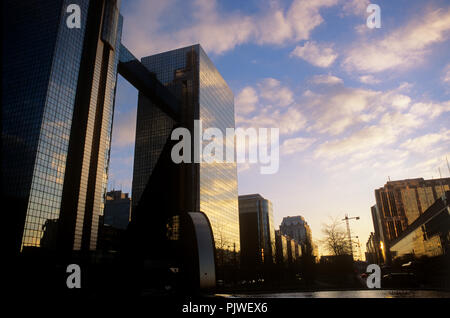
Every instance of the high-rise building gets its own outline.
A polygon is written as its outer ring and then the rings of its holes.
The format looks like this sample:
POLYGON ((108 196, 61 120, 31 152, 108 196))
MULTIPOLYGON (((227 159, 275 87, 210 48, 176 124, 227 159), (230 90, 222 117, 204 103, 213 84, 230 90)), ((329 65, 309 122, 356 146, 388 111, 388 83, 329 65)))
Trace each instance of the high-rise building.
MULTIPOLYGON (((190 130, 192 146, 205 129, 212 127, 219 128, 225 136, 226 128, 234 128, 234 96, 227 84, 199 44, 187 47, 142 58, 141 62, 179 100, 181 106, 179 120, 175 120, 159 109, 151 100, 140 94, 138 102, 132 200, 132 223, 135 216, 135 211, 143 198, 143 194, 158 164, 163 164, 161 158, 169 141, 172 130, 177 126, 185 127, 190 130), (193 120, 201 120, 203 130, 197 131, 193 120)), ((237 181, 236 163, 198 162, 198 153, 191 151, 191 162, 183 165, 182 176, 177 176, 178 191, 183 193, 176 198, 176 208, 180 212, 200 211, 205 213, 211 224, 217 250, 225 250, 236 254, 240 251, 237 181)), ((170 161, 170 150, 166 161, 170 161)), ((172 223, 176 225, 177 219, 172 223)))
POLYGON ((272 203, 258 194, 251 194, 249 195, 243 195, 239 196, 239 213, 241 249, 241 265, 249 268, 264 264, 271 264, 275 263, 275 233, 273 223, 273 212, 272 203))
POLYGON ((377 218, 374 222, 375 232, 380 238, 384 243, 388 243, 397 237, 439 198, 450 188, 450 178, 446 178, 427 180, 420 178, 415 179, 410 179, 394 181, 389 181, 381 188, 375 190, 375 194, 377 211, 377 218))
POLYGON ((131 199, 128 193, 124 193, 120 190, 114 190, 107 193, 106 197, 103 221, 104 224, 111 226, 118 229, 126 229, 130 220, 131 212, 131 199))
POLYGON ((304 254, 312 254, 312 236, 310 227, 302 216, 289 216, 283 218, 280 228, 281 233, 288 236, 297 242, 298 244, 302 245, 302 249, 304 254))
POLYGON ((96 248, 99 217, 103 212, 103 199, 106 191, 111 131, 122 22, 119 12, 120 1, 55 0, 49 1, 36 0, 24 1, 7 0, 3 3, 4 17, 3 59, 2 90, 2 196, 11 208, 6 220, 13 228, 16 235, 8 246, 14 253, 42 247, 60 248, 67 251, 80 250, 91 250, 96 248), (73 27, 68 22, 74 10, 68 10, 69 5, 76 5, 80 10, 80 25, 73 27))

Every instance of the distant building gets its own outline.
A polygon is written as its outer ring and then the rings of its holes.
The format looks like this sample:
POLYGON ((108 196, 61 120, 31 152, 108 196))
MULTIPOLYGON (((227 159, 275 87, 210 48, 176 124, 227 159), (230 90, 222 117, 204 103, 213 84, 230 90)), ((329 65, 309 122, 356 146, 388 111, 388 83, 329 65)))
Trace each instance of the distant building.
POLYGON ((239 196, 239 213, 241 249, 241 263, 243 267, 251 267, 263 264, 271 264, 275 263, 275 234, 273 222, 273 214, 272 203, 258 194, 252 194, 239 196))
POLYGON ((314 262, 318 262, 319 258, 319 249, 317 244, 313 242, 312 245, 312 255, 314 258, 314 262))
POLYGON ((381 264, 385 261, 384 260, 380 246, 380 241, 377 235, 373 232, 371 232, 371 233, 366 244, 366 260, 368 263, 375 264, 381 264))
POLYGON ((130 220, 131 212, 131 199, 128 193, 124 193, 120 190, 116 191, 112 191, 107 193, 106 197, 104 213, 104 224, 111 226, 118 229, 126 229, 130 220))
POLYGON ((281 234, 280 230, 276 230, 275 233, 276 249, 275 247, 276 255, 276 263, 279 264, 283 264, 287 265, 289 261, 288 250, 288 245, 287 247, 288 241, 288 237, 284 235, 281 234))
POLYGON ((293 264, 297 263, 302 255, 302 246, 295 240, 287 236, 287 244, 288 262, 289 264, 293 264))
POLYGON ((302 246, 302 250, 303 254, 313 254, 313 246, 311 230, 309 226, 305 220, 302 216, 289 216, 283 218, 280 228, 281 233, 288 236, 294 240, 302 246))
POLYGON ((420 178, 415 179, 410 179, 394 181, 389 181, 381 188, 375 190, 376 206, 378 210, 376 214, 379 219, 374 220, 375 232, 379 231, 380 239, 387 244, 396 238, 410 225, 419 217, 446 191, 450 191, 450 178, 446 178, 427 180, 420 178))

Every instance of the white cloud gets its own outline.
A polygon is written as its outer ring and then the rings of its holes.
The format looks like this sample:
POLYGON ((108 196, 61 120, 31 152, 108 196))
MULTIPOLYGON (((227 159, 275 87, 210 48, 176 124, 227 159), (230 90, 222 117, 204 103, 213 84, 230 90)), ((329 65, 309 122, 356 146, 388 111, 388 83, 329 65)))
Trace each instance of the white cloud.
MULTIPOLYGON (((409 134, 422 128, 439 114, 450 110, 447 106, 449 102, 442 103, 415 103, 408 109, 404 112, 396 111, 387 112, 382 115, 379 121, 358 130, 343 138, 325 142, 318 146, 315 152, 315 158, 335 158, 362 153, 378 148, 382 149, 390 146, 399 141, 409 134), (433 105, 435 109, 439 109, 439 112, 424 112, 425 108, 418 106, 433 105)), ((414 139, 410 139, 402 143, 401 147, 409 152, 415 147, 421 147, 430 146, 438 140, 443 141, 448 139, 448 131, 446 132, 441 132, 440 137, 434 134, 427 135, 414 139)))
POLYGON ((296 137, 298 138, 293 138, 287 139, 282 143, 281 148, 281 154, 286 155, 292 154, 303 151, 310 147, 316 140, 317 139, 312 138, 296 137))
POLYGON ((279 80, 272 78, 265 78, 254 86, 247 86, 238 94, 237 105, 236 126, 244 128, 252 127, 255 128, 280 128, 280 135, 292 134, 304 128, 306 124, 306 119, 299 109, 298 105, 294 103, 294 94, 287 86, 283 85, 279 80), (244 111, 240 112, 241 104, 244 111), (245 111, 251 108, 251 111, 245 111))
POLYGON ((374 73, 393 69, 397 70, 415 66, 422 62, 425 55, 429 53, 430 47, 434 44, 446 41, 448 39, 450 27, 450 9, 440 9, 426 13, 423 17, 415 19, 407 25, 393 31, 384 38, 380 40, 366 41, 358 41, 353 48, 349 50, 343 64, 349 71, 357 70, 368 73, 374 73))
POLYGON ((254 111, 259 100, 256 92, 255 89, 250 86, 246 87, 240 91, 235 100, 235 107, 236 113, 241 114, 248 114, 254 111))
POLYGON ((368 0, 345 0, 343 4, 342 9, 343 13, 347 15, 351 14, 361 16, 365 16, 367 7, 370 3, 370 1, 368 0))
POLYGON ((309 39, 312 31, 325 21, 320 13, 320 9, 334 6, 343 0, 293 0, 287 9, 282 8, 273 0, 268 7, 251 15, 246 15, 237 10, 226 12, 222 10, 215 0, 198 0, 191 2, 185 2, 178 0, 157 1, 153 0, 137 0, 124 8, 125 19, 123 31, 125 44, 139 57, 196 43, 200 43, 208 53, 220 54, 232 49, 239 45, 246 43, 281 45, 309 39))
POLYGON ((343 84, 343 80, 341 78, 331 75, 315 75, 310 81, 316 84, 324 84, 328 85, 343 84))
POLYGON ((272 103, 277 106, 287 106, 293 103, 294 99, 293 97, 293 93, 290 89, 286 87, 281 85, 280 81, 273 78, 265 78, 259 85, 260 93, 261 97, 272 103))
POLYGON ((259 128, 279 128, 280 135, 289 135, 299 131, 305 127, 306 123, 306 119, 296 106, 285 109, 277 109, 273 107, 259 107, 260 112, 253 116, 248 118, 240 117, 236 117, 236 123, 237 127, 248 128, 248 127, 259 128))
POLYGON ((375 78, 374 76, 370 75, 364 75, 359 77, 359 81, 366 84, 377 84, 381 82, 381 81, 375 78))
POLYGON ((442 131, 438 133, 434 133, 426 134, 422 136, 415 138, 411 138, 402 143, 400 146, 401 147, 410 151, 416 152, 420 152, 429 151, 432 147, 439 143, 442 145, 449 145, 450 137, 450 130, 445 130, 447 131, 442 131))
POLYGON ((313 41, 308 41, 302 46, 297 46, 290 54, 290 56, 298 57, 303 59, 313 65, 324 68, 332 65, 338 55, 334 51, 332 45, 323 43, 319 44, 313 41))
POLYGON ((450 111, 450 101, 445 101, 447 102, 437 103, 430 102, 426 103, 422 102, 416 103, 413 104, 410 111, 414 114, 418 116, 428 117, 433 119, 439 116, 443 113, 448 112, 450 111))
POLYGON ((364 89, 358 89, 341 86, 334 89, 329 89, 323 93, 313 93, 305 102, 311 110, 311 116, 315 121, 314 125, 310 128, 321 133, 327 133, 333 135, 337 135, 343 132, 349 127, 361 121, 368 121, 364 115, 369 115, 375 111, 375 106, 374 102, 379 93, 375 91, 364 89))

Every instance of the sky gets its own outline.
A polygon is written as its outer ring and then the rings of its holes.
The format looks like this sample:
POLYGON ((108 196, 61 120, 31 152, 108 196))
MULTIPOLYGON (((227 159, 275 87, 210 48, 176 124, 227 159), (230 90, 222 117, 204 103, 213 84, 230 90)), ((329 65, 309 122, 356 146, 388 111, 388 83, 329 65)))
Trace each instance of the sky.
MULTIPOLYGON (((442 177, 450 176, 446 161, 450 154, 450 2, 442 0, 373 0, 380 8, 381 28, 370 28, 366 26, 368 0, 296 0, 280 1, 252 0, 242 1, 124 0, 120 6, 124 20, 122 41, 138 58, 177 48, 200 43, 234 93, 235 99, 235 118, 237 127, 276 127, 280 129, 280 155, 279 172, 269 175, 262 175, 257 164, 240 164, 238 168, 239 194, 258 193, 273 202, 276 229, 284 216, 302 215, 311 227, 313 239, 320 240, 322 226, 333 218, 342 219, 346 213, 361 219, 351 221, 352 235, 359 237, 363 254, 370 233, 373 229, 370 207, 375 204, 374 190, 391 180, 422 177, 426 179, 438 178, 440 169, 442 177)), ((137 99, 137 91, 119 75, 115 109, 110 166, 109 187, 131 192, 137 99)))

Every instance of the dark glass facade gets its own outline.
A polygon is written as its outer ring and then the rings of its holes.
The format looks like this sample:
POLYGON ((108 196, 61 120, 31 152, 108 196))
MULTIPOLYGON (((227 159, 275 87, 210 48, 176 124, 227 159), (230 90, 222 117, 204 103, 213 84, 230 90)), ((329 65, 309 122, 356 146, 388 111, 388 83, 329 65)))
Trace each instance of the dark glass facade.
POLYGON ((447 191, 444 196, 435 201, 424 213, 409 226, 405 230, 397 239, 391 242, 390 250, 391 256, 394 261, 398 259, 405 261, 423 258, 429 258, 446 255, 450 252, 450 208, 449 203, 450 195, 450 191, 447 191))
POLYGON ((41 1, 7 1, 3 3, 4 14, 4 35, 2 87, 2 194, 12 208, 8 217, 16 233, 14 241, 7 245, 15 252, 41 247, 51 249, 62 248, 68 250, 95 249, 97 236, 98 220, 103 211, 103 202, 106 186, 118 53, 114 46, 120 43, 121 21, 117 15, 112 15, 117 21, 102 17, 108 6, 113 6, 112 12, 118 12, 119 3, 110 0, 106 6, 104 1, 61 0, 41 1), (81 10, 81 28, 68 28, 66 22, 69 15, 66 11, 68 4, 78 4, 81 10), (101 39, 102 29, 116 28, 112 47, 101 39))
MULTIPOLYGON (((157 79, 171 91, 181 103, 180 120, 176 121, 162 111, 151 101, 140 93, 139 97, 137 117, 135 155, 133 178, 133 209, 139 204, 159 157, 175 125, 180 125, 189 129, 194 139, 194 120, 202 120, 203 130, 209 127, 218 127, 225 136, 225 128, 234 128, 234 97, 227 84, 199 45, 195 45, 142 58, 142 63, 148 70, 156 75, 157 79)), ((237 184, 237 171, 235 163, 194 163, 194 152, 192 152, 192 163, 187 165, 179 182, 182 186, 185 192, 180 199, 180 209, 187 211, 201 211, 206 214, 211 224, 217 249, 238 253, 240 249, 239 234, 239 224, 237 184)))
POLYGON ((427 180, 420 178, 415 179, 410 179, 394 181, 389 181, 381 188, 375 190, 376 205, 378 209, 379 222, 381 223, 380 230, 387 244, 396 238, 411 224, 421 215, 446 191, 450 190, 450 178, 446 178, 427 180))
POLYGON ((258 266, 264 264, 275 264, 275 232, 273 224, 273 214, 272 203, 258 194, 251 195, 243 195, 239 196, 239 213, 241 237, 241 262, 242 266, 249 268, 258 266))

